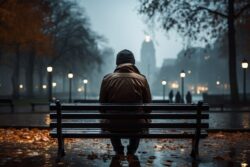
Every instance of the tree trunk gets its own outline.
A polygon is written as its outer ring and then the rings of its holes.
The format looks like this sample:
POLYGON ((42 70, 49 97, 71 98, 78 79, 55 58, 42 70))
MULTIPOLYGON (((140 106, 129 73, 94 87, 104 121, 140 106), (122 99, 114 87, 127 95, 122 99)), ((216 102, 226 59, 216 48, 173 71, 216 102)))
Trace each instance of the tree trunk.
POLYGON ((39 87, 39 95, 42 95, 43 93, 42 84, 43 86, 44 71, 43 73, 44 66, 42 61, 41 59, 38 63, 39 67, 38 74, 39 85, 38 83, 39 87))
POLYGON ((19 93, 20 75, 19 76, 20 72, 19 74, 20 68, 20 46, 21 45, 17 44, 15 49, 16 53, 15 54, 16 58, 14 62, 14 67, 11 79, 12 81, 12 96, 14 99, 18 99, 20 95, 19 93))
POLYGON ((236 47, 235 34, 235 30, 234 19, 235 21, 234 14, 234 0, 229 0, 228 3, 228 33, 229 51, 229 76, 230 84, 231 100, 233 103, 237 103, 239 100, 238 88, 237 77, 236 66, 237 68, 236 59, 236 47))
POLYGON ((29 53, 26 67, 26 76, 25 74, 26 80, 26 87, 27 97, 33 97, 34 95, 34 71, 35 55, 35 51, 33 47, 31 49, 30 55, 29 53))

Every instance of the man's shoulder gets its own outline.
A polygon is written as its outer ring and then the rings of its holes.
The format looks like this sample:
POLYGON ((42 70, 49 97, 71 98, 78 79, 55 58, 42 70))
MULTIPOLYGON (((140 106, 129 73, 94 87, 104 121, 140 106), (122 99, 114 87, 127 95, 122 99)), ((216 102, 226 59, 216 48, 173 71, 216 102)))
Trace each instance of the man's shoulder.
POLYGON ((104 76, 104 80, 110 79, 121 78, 133 78, 141 80, 146 80, 146 77, 144 75, 136 73, 123 73, 113 72, 115 73, 111 73, 104 76))

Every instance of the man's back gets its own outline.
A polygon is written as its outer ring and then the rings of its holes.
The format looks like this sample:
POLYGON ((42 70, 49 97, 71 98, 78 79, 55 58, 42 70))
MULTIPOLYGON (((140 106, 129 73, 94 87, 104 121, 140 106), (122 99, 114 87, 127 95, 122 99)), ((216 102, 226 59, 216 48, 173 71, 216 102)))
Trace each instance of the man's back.
POLYGON ((101 89, 100 96, 100 102, 104 103, 146 103, 151 102, 151 96, 149 87, 146 79, 142 74, 141 76, 137 68, 131 64, 124 64, 122 65, 117 67, 114 73, 107 75, 104 77, 101 89))

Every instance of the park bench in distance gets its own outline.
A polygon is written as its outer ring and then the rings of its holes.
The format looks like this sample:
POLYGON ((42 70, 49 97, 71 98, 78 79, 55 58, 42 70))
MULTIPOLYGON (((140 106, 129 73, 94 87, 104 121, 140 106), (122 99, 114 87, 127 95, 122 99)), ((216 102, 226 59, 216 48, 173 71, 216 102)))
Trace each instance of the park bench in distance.
POLYGON ((12 99, 0 99, 0 106, 10 106, 11 110, 11 112, 14 112, 14 104, 12 99))
POLYGON ((47 105, 48 107, 50 103, 48 102, 32 102, 30 103, 32 111, 33 112, 35 112, 35 106, 42 106, 47 105))
POLYGON ((209 107, 201 102, 197 104, 176 104, 156 103, 134 104, 127 104, 87 103, 82 104, 78 103, 74 104, 62 103, 62 105, 58 99, 55 103, 50 104, 50 111, 51 109, 50 117, 52 121, 50 125, 51 130, 50 135, 53 138, 57 138, 58 142, 58 158, 59 158, 65 155, 64 148, 64 138, 105 138, 116 137, 127 138, 131 137, 146 138, 163 138, 192 139, 192 148, 191 157, 197 158, 199 154, 199 140, 208 136, 207 131, 209 124, 204 122, 203 120, 208 120, 209 116, 208 114, 203 114, 202 111, 208 111, 209 107), (84 119, 90 119, 94 120, 99 119, 139 119, 141 118, 145 119, 160 120, 178 120, 178 122, 162 123, 157 122, 123 125, 116 125, 115 127, 110 124, 98 122, 91 123, 89 122, 83 122, 84 119), (148 133, 112 133, 100 130, 103 128, 111 128, 115 129, 124 128, 124 127, 133 129, 134 127, 143 128, 149 128, 148 133), (147 114, 141 113, 134 114, 128 112, 120 113, 104 113, 92 112, 90 111, 107 110, 122 110, 126 111, 137 110, 138 108, 143 109, 151 109, 152 113, 147 114), (155 113, 156 110, 161 111, 161 113, 155 113), (167 129, 176 129, 168 132, 167 129), (188 123, 186 122, 192 120, 192 122, 188 123), (67 122, 62 121, 67 119, 67 122))

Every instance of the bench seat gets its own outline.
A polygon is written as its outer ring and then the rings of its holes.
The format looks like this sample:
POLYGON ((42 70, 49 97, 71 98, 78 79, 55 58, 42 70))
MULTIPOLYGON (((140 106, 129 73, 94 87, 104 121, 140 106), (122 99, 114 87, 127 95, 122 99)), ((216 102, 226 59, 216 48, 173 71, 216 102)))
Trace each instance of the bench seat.
MULTIPOLYGON (((142 133, 111 133, 107 131, 103 131, 99 129, 93 130, 92 128, 91 130, 85 129, 62 129, 62 137, 65 138, 108 138, 113 137, 128 138, 132 137, 145 138, 170 138, 183 139, 181 138, 191 139, 195 137, 195 132, 194 130, 186 131, 168 131, 164 133, 164 130, 148 130, 150 131, 146 133, 140 132, 142 133)), ((50 133, 51 137, 56 138, 58 137, 56 129, 54 128, 50 133)), ((202 131, 200 135, 200 138, 206 138, 208 135, 206 131, 202 131)))

